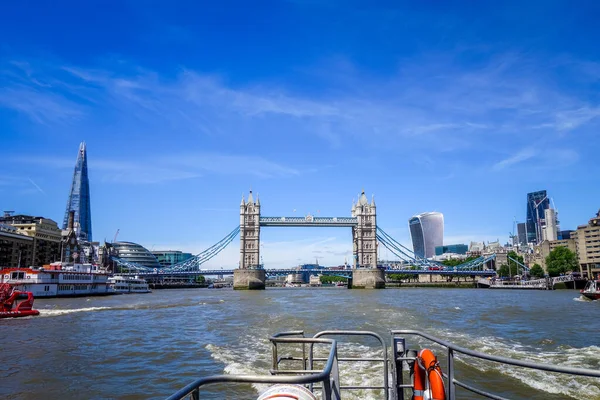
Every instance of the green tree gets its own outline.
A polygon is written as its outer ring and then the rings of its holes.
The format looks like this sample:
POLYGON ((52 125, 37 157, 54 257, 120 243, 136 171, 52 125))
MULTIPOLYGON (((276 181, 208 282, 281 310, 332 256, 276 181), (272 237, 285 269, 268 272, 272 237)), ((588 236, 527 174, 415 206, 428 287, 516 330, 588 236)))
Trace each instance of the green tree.
POLYGON ((511 275, 517 275, 521 273, 523 273, 523 267, 519 264, 524 264, 524 260, 523 256, 519 256, 516 252, 512 251, 510 251, 507 255, 508 264, 511 275))
POLYGON ((578 261, 576 253, 572 251, 566 247, 560 246, 551 251, 549 255, 546 258, 546 263, 549 276, 553 277, 571 271, 576 271, 578 268, 578 261))
POLYGON ((340 282, 347 282, 348 279, 343 277, 335 276, 320 275, 320 282, 323 284, 330 284, 340 282))
POLYGON ((503 264, 497 271, 498 276, 503 277, 509 277, 509 266, 505 264, 503 264))
POLYGON ((544 270, 542 268, 539 264, 535 263, 531 268, 529 272, 532 277, 538 278, 542 278, 545 274, 544 270))
POLYGON ((205 277, 202 275, 198 275, 197 277, 196 275, 195 282, 201 284, 205 283, 205 277))

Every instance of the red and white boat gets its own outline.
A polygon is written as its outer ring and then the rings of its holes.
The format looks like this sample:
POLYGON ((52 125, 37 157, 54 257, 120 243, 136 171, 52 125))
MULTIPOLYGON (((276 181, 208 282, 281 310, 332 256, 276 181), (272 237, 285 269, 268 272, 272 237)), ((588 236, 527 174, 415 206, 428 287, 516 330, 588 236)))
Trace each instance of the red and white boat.
POLYGON ((17 290, 9 284, 4 283, 0 283, 0 319, 5 318, 14 318, 39 315, 39 311, 33 309, 34 295, 30 292, 24 292, 17 290), (19 301, 17 300, 24 295, 28 296, 25 300, 19 301))
POLYGON ((585 288, 580 291, 581 295, 582 295, 592 300, 600 300, 600 280, 589 280, 586 285, 585 288))
POLYGON ((20 268, 8 268, 0 269, 0 283, 7 283, 23 292, 32 292, 36 298, 82 296, 94 296, 115 294, 109 288, 108 280, 109 273, 92 264, 69 264, 57 262, 42 267, 20 268))

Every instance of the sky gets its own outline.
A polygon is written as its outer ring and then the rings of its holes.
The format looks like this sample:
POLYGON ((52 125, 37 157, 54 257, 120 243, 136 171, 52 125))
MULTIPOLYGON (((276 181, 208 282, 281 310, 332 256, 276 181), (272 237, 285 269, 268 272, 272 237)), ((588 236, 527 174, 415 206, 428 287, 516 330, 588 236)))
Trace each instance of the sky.
MULTIPOLYGON (((445 244, 500 240, 506 243, 516 221, 525 221, 527 192, 546 189, 559 213, 561 229, 574 229, 599 211, 600 59, 598 49, 600 5, 596 2, 537 1, 477 2, 470 1, 370 2, 319 0, 198 2, 170 0, 24 1, 4 3, 0 19, 0 206, 5 210, 43 216, 62 223, 79 143, 87 142, 94 240, 112 241, 118 229, 118 240, 134 241, 154 250, 175 249, 197 253, 223 238, 239 224, 239 203, 251 190, 260 196, 263 216, 349 216, 352 203, 362 190, 377 202, 378 225, 400 242, 410 246, 408 219, 419 212, 440 211, 445 217, 445 244)), ((266 267, 286 267, 312 262, 335 266, 351 259, 351 234, 348 228, 262 228, 262 258, 266 267)), ((235 267, 240 258, 237 240, 206 265, 235 267)), ((381 247, 380 258, 393 259, 393 255, 381 247)))

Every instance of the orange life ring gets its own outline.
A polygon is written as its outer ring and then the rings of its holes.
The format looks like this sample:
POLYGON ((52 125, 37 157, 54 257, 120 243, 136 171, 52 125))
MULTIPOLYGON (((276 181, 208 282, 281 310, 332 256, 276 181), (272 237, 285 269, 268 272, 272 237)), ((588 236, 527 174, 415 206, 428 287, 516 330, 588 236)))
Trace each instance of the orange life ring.
POLYGON ((413 400, 424 400, 425 398, 433 400, 445 400, 446 397, 442 372, 436 357, 430 349, 422 349, 418 354, 414 364, 414 385, 413 400), (425 391, 429 392, 427 396, 425 396, 425 391))

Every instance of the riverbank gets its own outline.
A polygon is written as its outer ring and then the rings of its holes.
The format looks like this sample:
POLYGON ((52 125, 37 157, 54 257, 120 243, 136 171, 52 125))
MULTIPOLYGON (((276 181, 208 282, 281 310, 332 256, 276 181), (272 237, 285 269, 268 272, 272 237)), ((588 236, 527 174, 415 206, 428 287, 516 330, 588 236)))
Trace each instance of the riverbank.
POLYGON ((477 288, 476 282, 414 282, 406 283, 386 282, 386 288, 443 288, 477 288))

